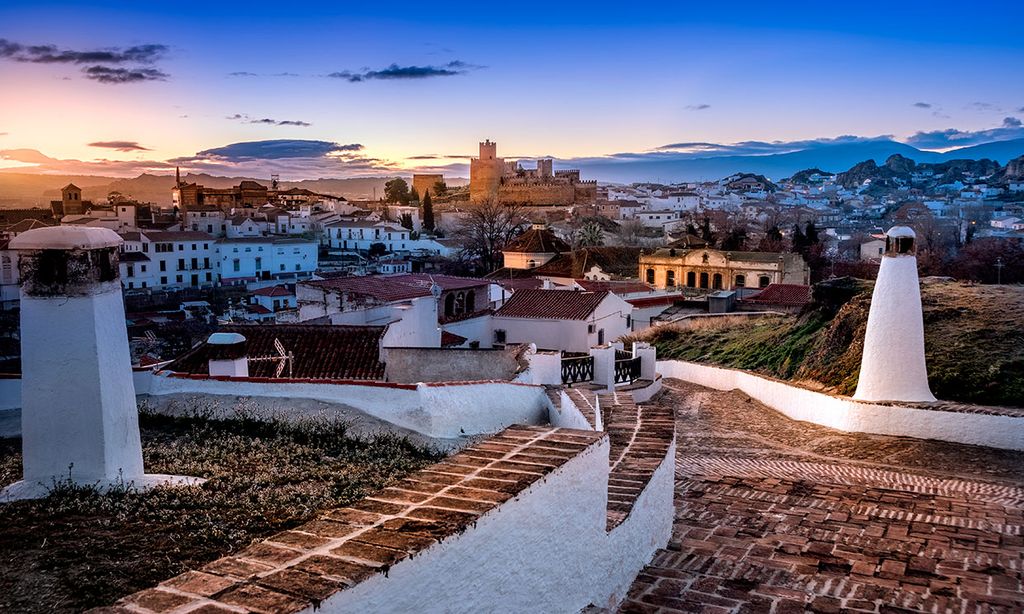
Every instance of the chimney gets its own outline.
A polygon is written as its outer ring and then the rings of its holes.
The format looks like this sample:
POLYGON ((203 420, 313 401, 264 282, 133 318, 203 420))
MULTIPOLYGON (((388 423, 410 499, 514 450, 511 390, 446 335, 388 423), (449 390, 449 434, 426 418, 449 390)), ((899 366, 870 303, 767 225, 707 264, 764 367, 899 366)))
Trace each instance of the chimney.
POLYGON ((31 230, 13 239, 8 247, 18 251, 21 283, 22 413, 23 479, 0 492, 0 500, 44 497, 55 480, 102 486, 122 484, 145 488, 169 482, 195 483, 193 478, 144 475, 135 394, 118 268, 118 248, 123 241, 114 231, 105 228, 58 226, 31 230))
POLYGON ((886 246, 872 295, 857 388, 853 398, 858 400, 877 401, 931 402, 936 400, 929 387, 925 357, 923 319, 916 258, 916 235, 910 227, 896 225, 886 233, 886 246))
POLYGON ((209 375, 217 376, 249 377, 248 365, 247 344, 246 338, 238 333, 225 333, 212 333, 207 341, 208 363, 209 375))

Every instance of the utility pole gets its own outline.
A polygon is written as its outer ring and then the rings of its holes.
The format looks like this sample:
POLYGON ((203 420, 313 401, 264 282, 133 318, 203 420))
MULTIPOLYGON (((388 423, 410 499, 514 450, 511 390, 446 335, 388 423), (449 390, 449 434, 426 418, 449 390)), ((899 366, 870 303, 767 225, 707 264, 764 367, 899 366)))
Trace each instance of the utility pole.
POLYGON ((1003 262, 1001 257, 997 257, 996 261, 995 266, 997 270, 997 285, 1001 285, 1001 270, 1005 265, 1003 262))

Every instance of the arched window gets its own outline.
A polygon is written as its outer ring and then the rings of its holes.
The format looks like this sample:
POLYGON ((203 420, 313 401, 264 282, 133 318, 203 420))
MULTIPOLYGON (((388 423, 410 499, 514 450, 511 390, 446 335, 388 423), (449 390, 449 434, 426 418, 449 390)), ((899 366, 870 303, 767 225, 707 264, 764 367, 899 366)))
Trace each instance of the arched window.
POLYGON ((531 259, 527 261, 527 268, 529 269, 536 268, 537 264, 535 259, 531 259))
POLYGON ((648 284, 655 284, 655 270, 652 268, 648 268, 646 272, 646 280, 648 284))
POLYGON ((666 271, 666 287, 675 287, 675 271, 666 271))
POLYGON ((712 279, 712 285, 713 289, 722 289, 722 283, 723 279, 721 274, 715 273, 712 279))
POLYGON ((770 283, 770 279, 768 275, 763 275, 759 277, 759 288, 763 288, 767 287, 770 283))
POLYGON ((475 298, 475 291, 471 290, 466 294, 465 309, 465 313, 472 313, 476 311, 475 298))
POLYGON ((696 273, 692 271, 688 271, 686 279, 687 279, 686 283, 687 287, 694 288, 696 287, 696 273))
POLYGON ((445 303, 444 312, 445 317, 450 317, 454 316, 455 312, 455 297, 453 294, 449 294, 445 299, 445 303))
POLYGON ((460 314, 465 313, 465 295, 463 292, 459 292, 456 296, 454 310, 456 314, 460 314))
POLYGON ((706 272, 700 272, 700 288, 705 289, 709 288, 709 274, 706 272))
POLYGON ((745 275, 736 275, 735 278, 735 287, 740 288, 744 287, 745 285, 745 275))

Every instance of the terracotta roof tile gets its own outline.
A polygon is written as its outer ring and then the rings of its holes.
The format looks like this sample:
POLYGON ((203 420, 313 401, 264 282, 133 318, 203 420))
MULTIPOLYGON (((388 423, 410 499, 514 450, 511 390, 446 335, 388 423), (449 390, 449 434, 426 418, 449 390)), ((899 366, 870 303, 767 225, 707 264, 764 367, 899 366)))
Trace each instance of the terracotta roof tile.
POLYGON ((771 284, 757 294, 743 300, 747 302, 758 304, 771 304, 780 305, 801 306, 809 302, 811 298, 811 286, 793 284, 771 284))
POLYGON ((549 229, 531 228, 507 244, 502 251, 520 253, 557 253, 570 251, 571 247, 566 242, 559 238, 549 229))
POLYGON ((548 290, 520 289, 496 312, 496 316, 527 318, 575 320, 585 320, 610 293, 606 291, 596 292, 561 290, 548 290))
POLYGON ((444 290, 451 290, 483 286, 491 283, 488 279, 421 274, 404 274, 402 275, 384 275, 357 277, 342 277, 306 283, 306 285, 334 291, 370 296, 386 302, 429 296, 431 284, 435 283, 444 290))
MULTIPOLYGON (((279 340, 286 350, 295 354, 290 378, 330 379, 384 380, 384 364, 380 360, 380 341, 387 327, 294 324, 290 325, 233 325, 220 327, 218 332, 236 332, 246 337, 248 357, 266 357, 279 355, 274 346, 274 339, 279 340)), ((203 375, 209 374, 207 344, 203 343, 175 360, 167 366, 167 371, 203 375)), ((273 377, 277 365, 276 361, 249 361, 249 373, 251 377, 273 377)))

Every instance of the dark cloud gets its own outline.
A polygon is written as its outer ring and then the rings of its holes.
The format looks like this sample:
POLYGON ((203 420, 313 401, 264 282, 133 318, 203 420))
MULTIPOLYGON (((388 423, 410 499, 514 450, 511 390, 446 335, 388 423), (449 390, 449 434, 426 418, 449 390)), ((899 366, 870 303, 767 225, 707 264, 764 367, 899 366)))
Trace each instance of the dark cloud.
POLYGON ((166 45, 156 44, 149 44, 126 47, 114 47, 92 50, 82 50, 62 49, 54 45, 27 45, 0 38, 0 59, 24 63, 90 65, 83 67, 82 72, 87 79, 107 84, 119 84, 145 81, 164 80, 168 77, 166 73, 150 66, 164 57, 169 49, 166 45))
POLYGON ((1018 107, 1017 112, 1024 113, 1024 106, 1023 106, 1019 108, 1018 107))
POLYGON ((756 155, 784 153, 832 145, 874 141, 891 139, 893 135, 883 135, 875 137, 865 137, 846 135, 837 137, 795 141, 746 141, 729 144, 724 144, 705 142, 682 142, 669 144, 656 148, 655 152, 614 154, 613 157, 646 157, 659 154, 676 158, 683 157, 704 157, 734 155, 756 155))
POLYGON ((933 107, 934 106, 930 103, 924 102, 916 102, 911 105, 914 107, 924 109, 929 109, 933 107))
POLYGON ((917 132, 905 141, 909 144, 922 149, 946 149, 967 146, 996 141, 1024 138, 1024 126, 1019 118, 1011 117, 1006 117, 999 127, 985 130, 973 131, 967 131, 951 128, 943 130, 917 132))
POLYGON ((132 63, 151 64, 162 58, 168 51, 168 46, 157 44, 149 44, 122 48, 114 47, 97 50, 81 51, 66 49, 60 49, 54 45, 25 45, 4 39, 0 39, 0 57, 20 62, 41 63, 102 64, 119 64, 132 63))
POLYGON ((234 143, 221 147, 200 151, 195 156, 199 158, 214 158, 225 161, 234 162, 257 159, 279 159, 320 157, 341 154, 348 152, 359 152, 365 148, 360 144, 341 144, 333 142, 317 140, 279 139, 234 143))
POLYGON ((87 144, 92 147, 113 149, 119 151, 125 152, 138 151, 149 151, 149 148, 142 146, 137 142, 133 141, 100 141, 87 144))
POLYGON ((690 105, 686 105, 686 109, 694 111, 698 111, 705 110, 712 107, 711 105, 702 103, 703 104, 690 105))
POLYGON ((239 71, 235 72, 228 73, 228 76, 233 77, 254 77, 259 76, 255 73, 244 71, 239 71))
POLYGON ((232 120, 243 121, 244 123, 280 126, 289 126, 308 127, 312 125, 311 123, 299 120, 280 120, 269 118, 259 118, 255 119, 243 114, 235 114, 226 118, 232 120))
POLYGON ((157 69, 149 68, 112 68, 104 66, 91 66, 82 71, 88 79, 107 84, 118 84, 148 81, 162 81, 167 79, 169 75, 157 69))
POLYGON ((460 75, 482 67, 465 63, 461 61, 453 61, 446 64, 435 66, 431 65, 423 66, 401 66, 394 64, 380 70, 374 70, 364 69, 360 72, 346 71, 334 72, 327 75, 328 77, 342 79, 352 82, 360 82, 368 80, 401 80, 422 79, 460 75))

